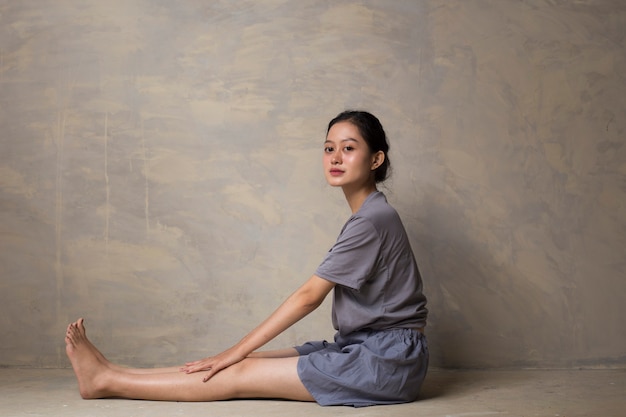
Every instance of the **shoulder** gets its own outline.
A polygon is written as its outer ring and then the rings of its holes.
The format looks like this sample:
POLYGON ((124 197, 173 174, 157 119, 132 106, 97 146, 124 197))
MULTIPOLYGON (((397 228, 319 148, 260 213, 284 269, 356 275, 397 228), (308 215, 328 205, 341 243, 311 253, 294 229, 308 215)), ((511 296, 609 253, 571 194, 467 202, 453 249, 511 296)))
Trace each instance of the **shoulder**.
POLYGON ((381 222, 384 222, 399 218, 398 214, 394 207, 389 204, 385 195, 381 191, 377 191, 368 196, 368 197, 359 211, 357 212, 355 217, 361 217, 367 219, 374 224, 381 222))
POLYGON ((362 223, 368 223, 370 230, 374 230, 376 235, 384 242, 389 241, 395 241, 399 239, 405 239, 406 232, 402 221, 396 209, 388 203, 384 194, 380 192, 376 192, 367 199, 362 208, 357 214, 362 217, 362 223))

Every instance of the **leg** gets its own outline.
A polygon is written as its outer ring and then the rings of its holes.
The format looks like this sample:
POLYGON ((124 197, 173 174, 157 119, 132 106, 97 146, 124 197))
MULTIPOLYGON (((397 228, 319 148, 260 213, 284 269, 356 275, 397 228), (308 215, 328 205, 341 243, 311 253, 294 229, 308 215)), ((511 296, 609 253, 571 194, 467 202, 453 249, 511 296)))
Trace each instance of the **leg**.
POLYGON ((93 385, 83 384, 86 389, 80 390, 84 398, 95 398, 118 397, 134 399, 174 401, 212 401, 249 398, 277 398, 304 401, 314 401, 299 379, 296 368, 298 358, 286 358, 284 359, 246 359, 222 371, 206 382, 202 382, 203 373, 188 374, 177 372, 171 372, 160 374, 134 374, 112 371, 107 375, 92 376, 93 385))
POLYGON ((294 357, 298 357, 299 355, 298 351, 294 348, 285 348, 283 349, 264 351, 253 352, 247 357, 252 358, 279 358, 294 357))
POLYGON ((129 372, 111 367, 102 362, 94 347, 88 341, 84 333, 78 330, 78 326, 70 326, 66 338, 66 351, 78 380, 80 393, 83 398, 95 398, 118 397, 136 399, 182 401, 208 401, 241 398, 279 398, 306 401, 314 401, 299 379, 297 372, 297 357, 275 359, 259 358, 249 358, 222 371, 206 382, 202 382, 202 373, 187 374, 180 372, 148 373, 144 374, 129 372))

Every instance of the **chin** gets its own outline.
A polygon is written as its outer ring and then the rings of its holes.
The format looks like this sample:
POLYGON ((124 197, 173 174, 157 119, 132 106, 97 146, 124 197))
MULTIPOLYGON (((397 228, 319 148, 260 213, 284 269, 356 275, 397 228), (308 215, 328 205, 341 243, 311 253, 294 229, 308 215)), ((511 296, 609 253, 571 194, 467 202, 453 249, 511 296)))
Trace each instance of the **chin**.
POLYGON ((328 179, 328 177, 326 180, 328 185, 332 186, 333 187, 339 187, 342 185, 335 180, 331 178, 332 179, 328 179))

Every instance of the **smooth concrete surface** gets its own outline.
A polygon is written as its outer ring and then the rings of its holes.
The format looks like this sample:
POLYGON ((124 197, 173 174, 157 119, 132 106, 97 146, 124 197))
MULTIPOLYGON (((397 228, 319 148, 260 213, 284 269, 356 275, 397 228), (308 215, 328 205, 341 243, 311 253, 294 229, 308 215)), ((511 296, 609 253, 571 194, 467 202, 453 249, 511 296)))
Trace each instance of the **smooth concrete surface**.
MULTIPOLYGON (((344 108, 364 108, 379 116, 391 140, 392 180, 382 189, 402 216, 422 272, 430 311, 428 333, 432 364, 443 368, 562 368, 583 366, 626 367, 626 145, 626 0, 337 0, 208 0, 0 0, 0 366, 67 368, 62 337, 68 323, 84 316, 93 341, 111 360, 137 367, 176 364, 214 354, 235 343, 314 272, 350 214, 341 191, 327 187, 320 167, 326 123, 344 108)), ((332 336, 328 304, 278 338, 271 348, 332 336)))
POLYGON ((79 396, 72 371, 68 369, 0 369, 0 415, 4 417, 48 416, 79 417, 118 416, 122 417, 225 416, 265 417, 322 416, 473 417, 487 416, 518 417, 573 417, 582 416, 605 417, 623 417, 626 409, 626 370, 567 370, 459 371, 430 370, 420 400, 409 404, 363 408, 339 407, 321 407, 316 404, 269 400, 251 400, 208 403, 179 403, 136 401, 115 399, 101 400, 82 400, 79 396))

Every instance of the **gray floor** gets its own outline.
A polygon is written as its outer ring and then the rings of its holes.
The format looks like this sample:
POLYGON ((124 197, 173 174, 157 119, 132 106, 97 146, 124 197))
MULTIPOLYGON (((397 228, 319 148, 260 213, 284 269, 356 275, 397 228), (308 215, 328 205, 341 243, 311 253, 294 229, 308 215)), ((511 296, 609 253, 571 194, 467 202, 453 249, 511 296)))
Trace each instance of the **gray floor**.
POLYGON ((121 400, 83 400, 79 397, 72 371, 68 369, 0 369, 0 416, 151 416, 252 416, 256 417, 273 416, 419 416, 466 417, 491 416, 542 416, 561 417, 584 416, 618 417, 626 416, 626 370, 512 371, 464 371, 430 370, 420 400, 410 404, 355 409, 348 407, 321 407, 315 404, 280 401, 233 401, 213 403, 175 403, 121 400))

